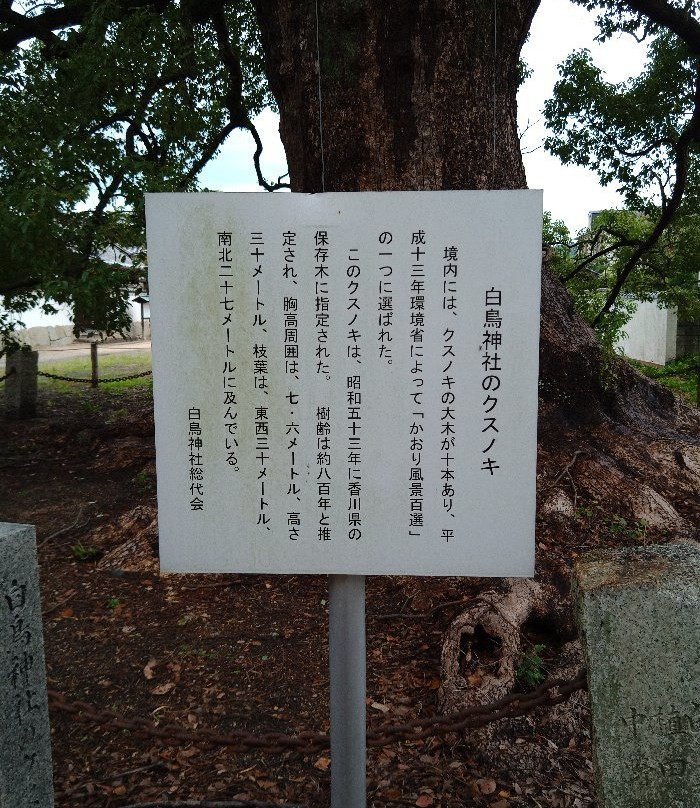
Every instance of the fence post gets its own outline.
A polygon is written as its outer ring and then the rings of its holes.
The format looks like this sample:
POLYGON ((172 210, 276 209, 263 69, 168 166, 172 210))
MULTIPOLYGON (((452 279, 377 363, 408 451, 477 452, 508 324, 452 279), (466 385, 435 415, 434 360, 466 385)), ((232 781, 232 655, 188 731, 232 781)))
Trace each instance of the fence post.
POLYGON ((5 403, 6 417, 11 420, 17 420, 33 418, 36 414, 37 400, 38 360, 38 352, 24 349, 20 349, 6 356, 6 373, 10 374, 5 381, 5 403))
POLYGON ((91 348, 91 385, 94 389, 98 387, 98 342, 92 342, 90 346, 91 348))
POLYGON ((0 715, 3 721, 0 736, 0 807, 5 808, 53 808, 53 794, 50 736, 42 629, 42 621, 36 550, 35 530, 33 526, 0 522, 0 648, 0 715))

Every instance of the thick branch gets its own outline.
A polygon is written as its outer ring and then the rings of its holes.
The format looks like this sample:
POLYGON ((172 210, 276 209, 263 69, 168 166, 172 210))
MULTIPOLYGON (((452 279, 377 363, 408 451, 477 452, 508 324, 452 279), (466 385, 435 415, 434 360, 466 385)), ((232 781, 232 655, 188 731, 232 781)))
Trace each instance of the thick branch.
POLYGON ((217 37, 217 42, 222 61, 228 70, 230 81, 230 86, 225 98, 225 102, 231 117, 231 124, 236 128, 243 128, 248 130, 254 138, 256 145, 256 150, 254 156, 254 162, 259 185, 269 191, 273 191, 290 186, 285 183, 270 184, 265 180, 260 167, 260 159, 263 149, 262 143, 256 128, 250 119, 243 105, 243 77, 240 59, 231 47, 228 27, 223 9, 219 7, 212 12, 211 18, 217 37))
POLYGON ((124 173, 117 173, 101 193, 95 208, 90 215, 91 227, 86 238, 82 253, 84 258, 88 258, 92 253, 94 242, 94 236, 97 229, 103 218, 104 211, 109 203, 114 197, 122 183, 124 177, 124 173))
POLYGON ((6 296, 7 295, 12 296, 18 293, 30 291, 38 287, 41 283, 41 277, 27 277, 29 278, 24 278, 20 281, 5 285, 0 285, 0 295, 6 296))
POLYGON ((563 283, 567 283, 582 271, 590 264, 599 258, 622 247, 628 247, 638 245, 639 241, 622 240, 611 245, 592 254, 578 264, 572 272, 565 276, 562 280, 563 283))
POLYGON ((262 143, 256 128, 249 119, 244 127, 250 132, 254 139, 256 144, 256 150, 254 156, 254 162, 259 185, 267 190, 271 192, 283 188, 289 188, 291 184, 278 182, 271 184, 264 179, 261 169, 260 163, 260 159, 263 149, 262 143))
MULTIPOLYGON (((25 41, 34 38, 50 43, 54 41, 54 32, 82 24, 94 5, 93 0, 75 0, 58 8, 50 8, 38 15, 31 17, 19 14, 7 8, 0 8, 0 23, 8 27, 5 31, 0 32, 0 52, 8 53, 25 41)), ((111 20, 115 22, 125 17, 137 9, 149 9, 160 13, 170 4, 171 0, 115 0, 108 6, 112 13, 111 20)))
POLYGON ((192 165, 187 173, 180 182, 179 186, 182 190, 186 189, 212 158, 231 132, 238 128, 235 123, 229 122, 220 131, 216 133, 206 145, 197 161, 192 165))
POLYGON ((665 0, 626 0, 627 5, 653 22, 665 27, 681 39, 696 56, 700 56, 700 22, 693 17, 691 13, 685 10, 675 7, 665 0))

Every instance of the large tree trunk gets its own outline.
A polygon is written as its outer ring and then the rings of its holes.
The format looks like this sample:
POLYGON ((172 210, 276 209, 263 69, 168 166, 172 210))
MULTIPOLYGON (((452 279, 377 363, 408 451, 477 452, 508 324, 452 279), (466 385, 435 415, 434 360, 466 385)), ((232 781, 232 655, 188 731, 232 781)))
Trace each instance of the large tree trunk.
MULTIPOLYGON (((287 152, 292 189, 305 192, 382 190, 507 189, 526 187, 516 128, 516 97, 519 53, 540 0, 318 0, 318 26, 313 0, 256 0, 270 85, 280 107, 282 139, 287 152)), ((602 351, 592 332, 574 313, 567 293, 544 267, 542 290, 538 488, 538 581, 527 602, 510 603, 522 589, 509 582, 499 582, 487 600, 500 615, 507 610, 514 642, 504 642, 476 581, 461 584, 464 593, 477 596, 472 607, 456 619, 445 645, 442 702, 450 707, 488 700, 491 685, 499 692, 513 688, 522 636, 543 642, 561 658, 549 671, 569 671, 576 657, 575 633, 567 606, 569 569, 576 554, 602 544, 691 539, 698 536, 700 473, 700 420, 698 414, 602 351), (498 649, 497 676, 476 676, 463 662, 480 657, 463 644, 482 637, 498 649)), ((525 773, 535 760, 531 745, 514 747, 499 729, 490 744, 472 754, 502 755, 515 774, 519 760, 525 773)), ((423 579, 412 585, 412 602, 420 611, 435 605, 445 593, 440 584, 423 579)), ((575 728, 586 703, 580 701, 556 718, 564 744, 575 728)))
POLYGON ((287 154, 292 190, 308 192, 374 190, 506 189, 526 187, 517 133, 516 98, 519 54, 540 0, 382 0, 319 0, 317 17, 314 3, 295 0, 256 0, 270 85, 280 107, 280 131, 287 154))

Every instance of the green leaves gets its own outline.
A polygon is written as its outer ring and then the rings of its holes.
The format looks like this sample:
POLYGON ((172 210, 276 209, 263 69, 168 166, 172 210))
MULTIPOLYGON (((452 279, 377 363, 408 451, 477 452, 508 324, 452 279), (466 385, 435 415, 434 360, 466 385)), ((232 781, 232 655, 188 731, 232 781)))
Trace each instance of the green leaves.
POLYGON ((580 258, 557 256, 561 277, 566 280, 581 313, 596 327, 604 343, 610 348, 633 310, 635 301, 652 299, 678 308, 681 316, 700 316, 698 292, 698 218, 700 211, 700 22, 694 17, 700 9, 697 1, 682 5, 668 0, 632 0, 627 6, 607 0, 581 0, 580 4, 602 12, 598 19, 601 40, 621 31, 649 37, 646 63, 639 75, 619 84, 608 83, 585 50, 572 54, 560 68, 561 78, 545 108, 545 118, 552 133, 545 141, 546 148, 564 162, 588 166, 597 172, 602 184, 618 183, 628 212, 607 211, 588 233, 579 234, 580 258), (645 9, 646 15, 629 9, 645 9))
MULTIPOLYGON (((115 331, 127 325, 125 285, 143 274, 143 263, 132 271, 110 265, 100 257, 109 248, 126 248, 135 253, 145 248, 143 200, 144 192, 195 190, 199 172, 232 130, 233 109, 238 127, 269 103, 254 15, 249 2, 201 4, 186 2, 125 7, 117 0, 100 0, 74 8, 80 24, 53 28, 57 12, 71 9, 58 3, 41 4, 38 12, 28 12, 36 29, 47 26, 41 40, 31 40, 0 57, 0 297, 3 306, 20 310, 41 295, 74 306, 80 321, 100 330, 115 331), (239 63, 240 82, 231 82, 231 65, 223 59, 213 20, 214 13, 228 39, 227 47, 239 63)), ((0 43, 13 27, 7 23, 0 25, 0 43)))
POLYGON ((629 209, 644 210, 654 195, 670 196, 674 181, 675 148, 694 106, 696 65, 683 44, 667 33, 657 37, 649 48, 647 65, 639 76, 617 85, 605 81, 601 72, 593 63, 589 51, 580 51, 571 55, 560 68, 561 78, 554 87, 554 97, 545 105, 545 119, 552 133, 545 141, 545 147, 564 162, 590 166, 597 172, 604 185, 616 180, 620 185, 629 209))
POLYGON ((550 213, 545 215, 544 240, 548 250, 550 268, 565 283, 579 315, 595 328, 603 345, 612 351, 640 301, 656 300, 660 305, 677 308, 681 319, 691 320, 700 317, 700 296, 698 292, 698 268, 700 264, 700 216, 691 212, 677 215, 655 245, 644 253, 605 317, 599 317, 612 289, 633 253, 648 240, 660 213, 652 208, 646 215, 628 211, 608 210, 599 212, 590 226, 572 239, 563 223, 552 221, 550 213))

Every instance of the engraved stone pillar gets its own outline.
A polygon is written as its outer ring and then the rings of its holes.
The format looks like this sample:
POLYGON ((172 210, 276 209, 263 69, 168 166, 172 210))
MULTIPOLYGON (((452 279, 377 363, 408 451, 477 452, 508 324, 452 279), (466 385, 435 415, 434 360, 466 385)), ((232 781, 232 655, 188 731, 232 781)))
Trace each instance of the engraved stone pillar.
POLYGON ((0 808, 53 808, 52 767, 40 599, 34 526, 0 523, 0 808))
POLYGON ((14 352, 6 357, 6 374, 14 371, 5 381, 5 406, 7 418, 15 420, 31 418, 36 415, 37 393, 38 351, 19 350, 14 352))
POLYGON ((607 552, 586 559, 576 567, 575 598, 588 667, 592 707, 594 750, 599 808, 697 808, 700 804, 700 549, 690 545, 667 545, 607 552))

